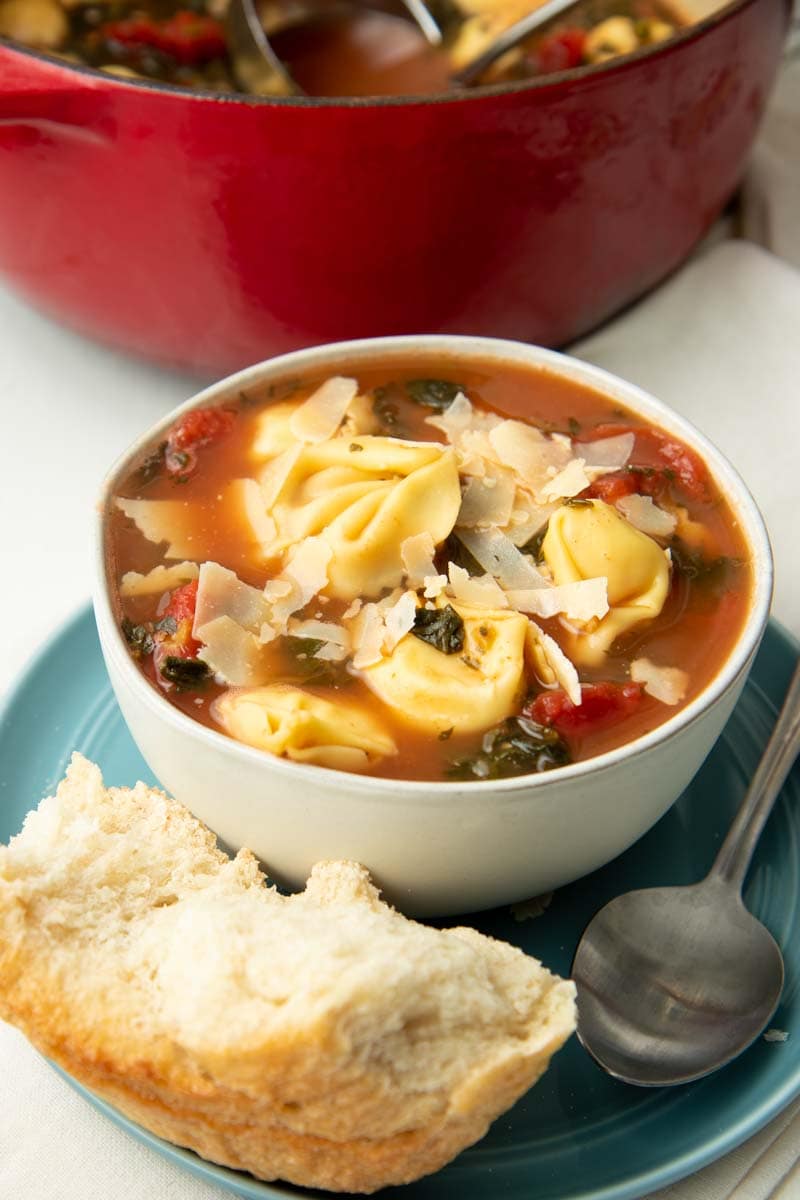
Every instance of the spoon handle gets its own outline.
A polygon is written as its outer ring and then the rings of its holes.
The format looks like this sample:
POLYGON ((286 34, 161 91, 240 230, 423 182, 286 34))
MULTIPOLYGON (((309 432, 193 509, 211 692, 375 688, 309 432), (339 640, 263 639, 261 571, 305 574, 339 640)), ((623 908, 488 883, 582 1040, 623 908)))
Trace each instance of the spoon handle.
POLYGON ((800 663, 797 664, 775 727, 742 803, 709 873, 709 881, 713 878, 740 889, 758 839, 776 798, 800 749, 800 663))
POLYGON ((496 38, 485 51, 453 74, 452 78, 455 83, 465 86, 473 84, 493 62, 526 38, 542 25, 576 4, 577 0, 546 0, 542 5, 513 24, 496 38))

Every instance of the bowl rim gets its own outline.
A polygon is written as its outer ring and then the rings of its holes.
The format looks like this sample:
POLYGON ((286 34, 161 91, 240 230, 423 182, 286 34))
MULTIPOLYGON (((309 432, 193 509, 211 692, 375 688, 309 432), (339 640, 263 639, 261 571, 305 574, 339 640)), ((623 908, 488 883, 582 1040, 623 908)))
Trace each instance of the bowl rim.
POLYGON ((743 479, 722 452, 692 423, 642 388, 588 362, 544 347, 503 339, 460 335, 437 334, 390 336, 344 341, 292 351, 252 365, 207 386, 151 425, 115 460, 102 481, 95 507, 93 604, 102 647, 137 700, 180 735, 186 735, 251 768, 277 773, 307 784, 369 794, 376 802, 403 797, 441 804, 455 796, 481 798, 489 794, 511 797, 612 770, 679 736, 725 695, 749 667, 766 628, 772 596, 774 566, 768 534, 761 514, 743 479), (605 753, 544 772, 493 780, 405 780, 339 770, 285 759, 235 740, 190 718, 149 685, 129 654, 114 613, 106 552, 106 534, 114 485, 140 455, 184 412, 230 400, 231 394, 255 386, 270 378, 346 367, 351 370, 411 351, 433 357, 512 363, 555 373, 600 391, 641 417, 675 434, 700 453, 732 509, 751 554, 752 590, 740 637, 718 671, 689 703, 650 731, 605 753))
POLYGON ((67 73, 85 77, 90 81, 105 81, 113 87, 160 93, 174 98, 242 107, 304 109, 363 109, 470 104, 488 97, 502 97, 591 80, 612 73, 620 73, 636 67, 641 61, 657 57, 667 57, 686 44, 700 39, 717 26, 735 17, 738 12, 766 0, 729 0, 713 13, 678 30, 668 39, 609 60, 550 73, 530 79, 489 85, 480 88, 444 93, 401 96, 349 97, 321 97, 307 96, 269 97, 185 87, 157 80, 119 77, 86 64, 70 62, 55 55, 0 37, 0 48, 63 69, 67 73))

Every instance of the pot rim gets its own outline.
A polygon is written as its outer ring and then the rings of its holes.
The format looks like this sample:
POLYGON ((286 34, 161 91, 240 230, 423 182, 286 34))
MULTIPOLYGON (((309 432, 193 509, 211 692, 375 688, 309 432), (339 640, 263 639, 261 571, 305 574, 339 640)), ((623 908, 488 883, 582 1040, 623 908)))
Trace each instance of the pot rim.
POLYGON ((683 735, 689 727, 709 713, 744 676, 761 641, 769 617, 774 571, 769 538, 760 511, 738 471, 707 437, 689 421, 647 391, 595 365, 543 347, 502 339, 447 334, 392 336, 345 341, 294 351, 254 364, 199 391, 143 432, 112 465, 99 487, 94 525, 94 607, 103 649, 135 699, 177 735, 205 743, 224 757, 262 771, 273 771, 294 780, 370 796, 388 802, 401 793, 407 800, 431 804, 465 796, 480 804, 489 793, 508 801, 531 798, 541 787, 549 791, 614 770, 683 735), (107 570, 106 533, 114 485, 148 446, 186 410, 225 402, 226 397, 275 377, 302 371, 309 375, 322 368, 334 372, 346 363, 356 368, 405 351, 519 364, 570 378, 619 401, 637 415, 675 433, 703 456, 743 531, 752 559, 752 587, 749 606, 739 637, 713 677, 688 704, 647 733, 599 755, 542 773, 494 780, 446 781, 404 780, 359 774, 285 760, 237 741, 190 718, 152 688, 129 655, 111 603, 112 583, 107 570))
POLYGON ((0 49, 64 69, 67 73, 107 82, 113 87, 150 91, 181 99, 235 106, 300 109, 372 109, 474 104, 485 98, 507 96, 591 81, 608 74, 625 72, 652 58, 663 57, 679 52, 682 46, 700 39, 716 27, 735 17, 738 13, 766 0, 730 0, 713 14, 687 26, 664 41, 640 48, 629 54, 598 63, 546 74, 529 80, 501 83, 453 93, 366 97, 323 97, 301 96, 277 97, 253 96, 236 92, 229 93, 184 87, 156 80, 117 77, 101 69, 67 61, 55 55, 33 49, 0 37, 0 49))

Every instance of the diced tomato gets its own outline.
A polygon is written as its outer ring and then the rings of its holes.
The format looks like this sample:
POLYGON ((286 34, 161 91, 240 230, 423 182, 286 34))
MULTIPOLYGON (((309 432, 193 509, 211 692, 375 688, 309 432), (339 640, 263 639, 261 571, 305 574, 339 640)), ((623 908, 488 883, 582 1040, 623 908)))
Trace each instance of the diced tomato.
POLYGON ((198 587, 198 580, 194 580, 174 590, 169 602, 162 615, 162 619, 166 617, 173 617, 176 621, 180 622, 186 619, 194 620, 197 599, 198 587))
POLYGON ((629 716, 637 709, 643 694, 642 685, 635 683, 624 684, 609 682, 582 685, 582 703, 578 706, 574 705, 563 690, 544 691, 523 709, 523 714, 542 725, 552 726, 565 735, 580 733, 621 721, 629 716))
POLYGON ((541 39, 528 56, 541 73, 551 73, 577 67, 583 63, 586 31, 576 28, 568 28, 541 39))
POLYGON ((162 683, 161 666, 167 657, 195 658, 202 645, 192 635, 192 630, 196 606, 198 586, 197 580, 181 586, 173 592, 169 602, 160 619, 161 623, 170 618, 176 621, 177 626, 174 632, 156 630, 156 643, 153 656, 156 678, 162 683))
POLYGON ((630 495, 638 491, 640 476, 633 472, 618 471, 601 476, 592 483, 581 495, 597 498, 611 505, 624 496, 630 495))
POLYGON ((150 47, 168 56, 183 66, 198 65, 226 55, 227 49, 224 28, 221 22, 213 17, 186 10, 181 10, 161 21, 141 14, 116 21, 106 23, 99 28, 98 33, 104 40, 116 42, 125 47, 150 47))
POLYGON ((168 433, 164 459, 168 471, 172 474, 183 477, 187 476, 197 467, 197 448, 217 441, 226 435, 232 428, 236 418, 236 413, 230 409, 220 408, 208 408, 190 411, 175 424, 168 433))
POLYGON ((707 500, 708 471, 703 461, 694 451, 657 430, 610 423, 598 426, 585 434, 582 440, 594 441, 631 432, 636 439, 632 460, 633 465, 644 468, 654 468, 654 473, 640 472, 635 491, 654 496, 663 492, 671 476, 678 482, 689 497, 696 500, 707 500))

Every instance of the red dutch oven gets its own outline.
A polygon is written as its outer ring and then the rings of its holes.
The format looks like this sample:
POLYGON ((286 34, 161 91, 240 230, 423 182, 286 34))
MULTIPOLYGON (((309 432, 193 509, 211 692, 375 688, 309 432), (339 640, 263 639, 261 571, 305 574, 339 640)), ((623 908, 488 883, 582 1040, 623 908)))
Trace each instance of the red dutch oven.
POLYGON ((278 352, 336 339, 422 331, 497 335, 554 346, 577 337, 650 288, 676 266, 708 228, 737 185, 779 62, 791 0, 737 0, 670 41, 609 64, 453 97, 343 101, 229 97, 116 78, 0 43, 0 272, 32 303, 75 329, 133 352, 205 373, 225 373, 278 352))

